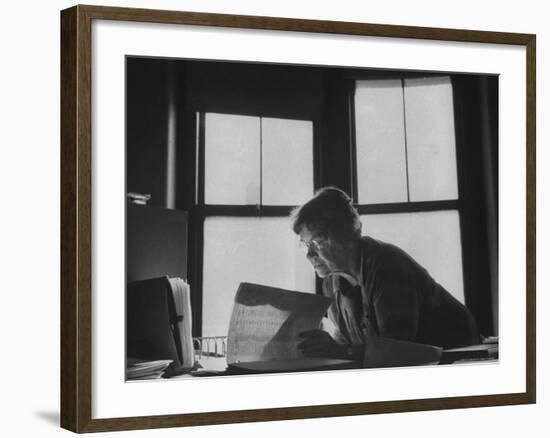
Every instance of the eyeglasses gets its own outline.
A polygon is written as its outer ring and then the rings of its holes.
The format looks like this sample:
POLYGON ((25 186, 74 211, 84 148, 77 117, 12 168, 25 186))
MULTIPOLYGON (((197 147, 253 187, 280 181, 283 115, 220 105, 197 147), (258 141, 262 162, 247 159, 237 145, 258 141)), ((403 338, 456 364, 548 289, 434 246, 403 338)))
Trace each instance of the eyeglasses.
POLYGON ((313 251, 317 253, 323 248, 325 244, 324 240, 320 239, 311 239, 310 241, 306 242, 302 240, 299 241, 299 245, 307 254, 309 251, 313 251))

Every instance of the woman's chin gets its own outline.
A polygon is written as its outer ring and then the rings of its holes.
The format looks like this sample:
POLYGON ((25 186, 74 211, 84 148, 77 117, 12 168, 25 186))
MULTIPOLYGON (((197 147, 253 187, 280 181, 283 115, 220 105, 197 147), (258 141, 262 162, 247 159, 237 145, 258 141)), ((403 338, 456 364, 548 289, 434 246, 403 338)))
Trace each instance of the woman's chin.
POLYGON ((325 267, 314 267, 315 271, 318 277, 323 278, 327 277, 329 274, 329 270, 325 267))

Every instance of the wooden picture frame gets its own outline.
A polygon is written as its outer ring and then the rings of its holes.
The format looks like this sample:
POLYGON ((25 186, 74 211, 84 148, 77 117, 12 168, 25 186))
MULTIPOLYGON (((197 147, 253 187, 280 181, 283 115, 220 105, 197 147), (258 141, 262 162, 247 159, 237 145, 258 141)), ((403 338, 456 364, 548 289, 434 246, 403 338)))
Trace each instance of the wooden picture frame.
POLYGON ((536 384, 535 219, 536 215, 535 98, 536 84, 535 75, 536 35, 495 32, 281 18, 88 6, 78 6, 62 11, 61 16, 61 426, 75 432, 91 432, 281 420, 476 407, 536 403, 536 384), (92 92, 91 87, 92 55, 92 23, 95 19, 122 22, 134 22, 312 33, 328 35, 349 35, 387 38, 509 45, 524 47, 526 51, 525 73, 526 77, 525 103, 526 109, 526 268, 525 300, 526 308, 525 333, 525 392, 452 397, 363 402, 192 413, 108 418, 92 418, 92 238, 92 128, 92 92))

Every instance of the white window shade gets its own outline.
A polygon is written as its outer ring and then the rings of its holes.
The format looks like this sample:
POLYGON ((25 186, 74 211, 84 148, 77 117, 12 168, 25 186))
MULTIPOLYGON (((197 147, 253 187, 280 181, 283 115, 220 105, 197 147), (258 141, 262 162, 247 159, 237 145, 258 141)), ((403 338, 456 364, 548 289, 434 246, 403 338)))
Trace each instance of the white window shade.
POLYGON ((406 79, 404 91, 405 95, 406 129, 410 197, 410 201, 427 201, 458 198, 454 116, 452 85, 449 77, 438 77, 436 78, 422 78, 406 79))
POLYGON ((262 205, 298 205, 310 198, 313 194, 313 123, 309 121, 269 118, 261 118, 262 142, 262 205))
POLYGON ((355 95, 355 114, 358 196, 359 203, 366 204, 396 202, 407 202, 407 175, 405 149, 405 139, 402 82, 399 78, 390 80, 367 80, 357 81, 355 95))
POLYGON ((256 117, 237 115, 205 113, 205 204, 256 205, 260 203, 260 118, 256 117))

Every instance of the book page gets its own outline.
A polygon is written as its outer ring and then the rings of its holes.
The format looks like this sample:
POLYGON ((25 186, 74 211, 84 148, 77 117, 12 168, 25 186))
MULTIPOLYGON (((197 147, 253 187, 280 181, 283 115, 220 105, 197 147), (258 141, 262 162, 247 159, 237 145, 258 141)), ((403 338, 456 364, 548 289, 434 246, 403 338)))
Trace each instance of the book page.
POLYGON ((241 283, 236 295, 229 328, 227 358, 228 363, 298 359, 304 358, 303 354, 297 349, 297 345, 303 340, 299 335, 303 331, 319 328, 321 320, 330 304, 330 300, 322 296, 306 293, 295 292, 277 288, 248 283, 241 283))

